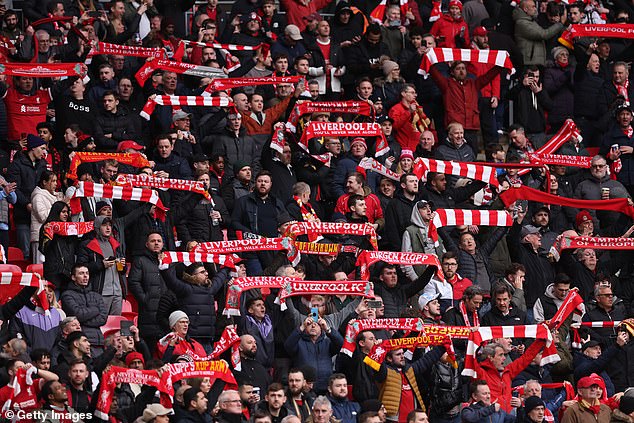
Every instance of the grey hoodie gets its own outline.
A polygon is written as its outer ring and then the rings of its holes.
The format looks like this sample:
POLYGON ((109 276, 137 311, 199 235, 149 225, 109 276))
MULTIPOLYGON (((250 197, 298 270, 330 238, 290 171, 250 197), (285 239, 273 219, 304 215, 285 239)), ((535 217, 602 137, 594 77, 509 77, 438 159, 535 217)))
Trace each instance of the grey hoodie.
MULTIPOLYGON (((411 219, 412 225, 408 226, 404 232, 401 251, 404 252, 421 252, 429 254, 435 254, 440 258, 445 251, 444 247, 440 238, 438 247, 435 246, 433 240, 427 237, 428 231, 428 224, 424 222, 418 210, 418 206, 414 206, 411 215, 411 219), (412 242, 412 236, 417 236, 419 241, 424 247, 424 251, 413 251, 412 242)), ((413 265, 400 265, 401 269, 411 281, 415 281, 425 269, 425 266, 416 266, 416 270, 413 265)))

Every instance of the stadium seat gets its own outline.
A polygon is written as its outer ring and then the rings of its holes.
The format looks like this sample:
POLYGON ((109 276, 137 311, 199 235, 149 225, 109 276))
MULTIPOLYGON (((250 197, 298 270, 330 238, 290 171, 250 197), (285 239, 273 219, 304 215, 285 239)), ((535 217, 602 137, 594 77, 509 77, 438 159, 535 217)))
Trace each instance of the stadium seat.
POLYGON ((106 324, 101 327, 101 330, 103 334, 111 330, 116 330, 120 329, 121 325, 121 321, 127 321, 126 317, 122 316, 108 316, 108 318, 106 324))
POLYGON ((9 272, 22 273, 22 269, 18 266, 14 264, 0 264, 0 272, 9 272))
POLYGON ((43 277, 43 264, 31 264, 26 267, 26 272, 29 273, 37 273, 41 276, 43 277))
POLYGON ((125 299, 124 298, 122 305, 122 316, 129 320, 133 321, 136 316, 137 318, 138 314, 139 313, 132 311, 132 306, 130 302, 125 299))

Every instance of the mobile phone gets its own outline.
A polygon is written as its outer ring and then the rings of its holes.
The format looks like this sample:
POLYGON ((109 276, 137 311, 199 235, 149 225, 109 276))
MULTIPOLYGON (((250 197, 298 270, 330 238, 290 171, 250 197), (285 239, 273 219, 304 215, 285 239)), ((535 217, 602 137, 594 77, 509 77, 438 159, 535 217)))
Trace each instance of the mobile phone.
POLYGON ((101 14, 100 11, 89 11, 88 14, 89 17, 94 18, 99 18, 101 14))
POLYGON ((252 394, 254 395, 258 395, 259 397, 260 393, 260 388, 258 387, 253 387, 252 394))
POLYGON ((368 300, 367 303, 368 308, 377 309, 381 308, 383 305, 382 301, 378 300, 368 300))
POLYGON ((115 259, 115 257, 113 256, 111 256, 107 258, 106 261, 114 261, 115 259))
POLYGON ((121 336, 133 336, 132 331, 131 333, 130 328, 133 324, 133 322, 128 320, 122 320, 120 323, 120 332, 121 336))
POLYGON ((22 140, 26 139, 27 138, 27 134, 26 132, 22 132, 20 138, 22 140))
POLYGON ((319 322, 318 321, 319 317, 318 307, 311 307, 311 309, 310 316, 315 323, 319 322))

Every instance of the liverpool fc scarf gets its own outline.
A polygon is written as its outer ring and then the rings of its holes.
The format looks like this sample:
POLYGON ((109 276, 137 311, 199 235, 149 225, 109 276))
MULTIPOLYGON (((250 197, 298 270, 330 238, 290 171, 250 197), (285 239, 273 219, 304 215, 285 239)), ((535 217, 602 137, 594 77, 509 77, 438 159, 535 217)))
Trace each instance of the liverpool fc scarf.
POLYGON ((235 270, 235 264, 241 260, 237 256, 202 252, 184 252, 168 251, 163 253, 162 259, 160 261, 159 265, 168 265, 174 263, 182 263, 186 265, 190 265, 194 263, 214 263, 235 270))
POLYGON ((207 200, 212 201, 211 196, 202 181, 196 181, 180 179, 162 178, 151 176, 144 174, 132 175, 134 174, 119 174, 116 179, 117 184, 122 185, 127 185, 135 187, 151 188, 164 189, 168 189, 193 192, 204 196, 207 200))
POLYGON ((308 146, 307 142, 309 139, 321 137, 343 136, 352 138, 357 137, 377 137, 379 141, 377 141, 377 151, 382 150, 387 143, 380 124, 373 122, 369 123, 353 122, 318 122, 312 121, 307 124, 301 137, 299 145, 306 151, 308 151, 308 146))
POLYGON ((45 224, 44 235, 51 240, 55 235, 68 236, 74 236, 83 235, 94 230, 94 222, 69 222, 53 221, 45 224))
POLYGON ((376 159, 368 157, 364 157, 359 163, 357 167, 366 170, 371 170, 394 181, 399 181, 401 176, 401 175, 389 169, 384 165, 378 162, 376 159))
POLYGON ((363 281, 315 281, 291 280, 284 285, 280 290, 275 302, 280 305, 280 309, 283 311, 287 309, 286 302, 286 298, 293 296, 314 295, 318 294, 323 295, 342 295, 359 296, 367 298, 374 298, 373 285, 371 282, 363 281))
POLYGON ((347 235, 368 236, 373 247, 376 251, 378 248, 376 231, 373 226, 369 224, 352 223, 342 222, 294 222, 287 227, 285 235, 295 239, 297 236, 304 235, 342 234, 347 235))
POLYGON ((634 24, 573 24, 569 29, 565 30, 563 34, 559 37, 558 41, 569 49, 574 49, 574 38, 584 37, 603 38, 617 38, 634 39, 634 24))
POLYGON ((378 372, 381 364, 384 360, 387 352, 402 349, 407 349, 412 350, 416 348, 435 346, 445 346, 453 366, 457 368, 456 358, 453 352, 451 336, 438 334, 436 335, 423 335, 415 337, 391 339, 384 340, 373 346, 370 352, 362 361, 378 372))
POLYGON ((167 106, 192 106, 215 107, 227 107, 233 104, 232 99, 227 97, 194 96, 181 96, 159 95, 149 97, 140 114, 140 115, 148 121, 154 110, 156 105, 167 106))
POLYGON ((78 168, 81 163, 98 162, 113 159, 118 161, 119 163, 129 165, 137 168, 148 167, 151 165, 144 156, 138 153, 109 153, 87 152, 75 152, 73 157, 66 177, 75 181, 78 177, 76 173, 78 168))
POLYGON ((138 71, 135 76, 140 86, 143 86, 149 77, 157 70, 161 70, 170 71, 179 74, 191 75, 202 78, 222 78, 226 77, 225 73, 220 69, 204 66, 181 62, 177 62, 161 59, 154 59, 145 63, 138 71))
POLYGON ((506 69, 513 75, 515 71, 508 52, 503 50, 479 50, 463 49, 441 48, 434 48, 429 50, 422 60, 418 73, 426 78, 432 66, 437 63, 459 61, 495 65, 506 69))
POLYGON ((31 64, 21 63, 4 63, 0 65, 0 73, 8 76, 23 77, 44 78, 67 77, 79 76, 83 79, 87 74, 87 66, 83 63, 35 63, 31 64))
POLYGON ((411 252, 372 251, 368 250, 363 250, 359 255, 355 265, 359 267, 360 275, 361 280, 369 280, 370 277, 369 266, 379 261, 392 264, 419 265, 430 265, 436 267, 436 276, 439 280, 444 281, 444 275, 442 272, 440 261, 436 255, 430 254, 411 252))
POLYGON ((204 357, 200 356, 190 349, 189 349, 184 353, 189 356, 195 361, 209 361, 218 360, 222 354, 230 348, 232 349, 231 357, 233 368, 239 372, 241 369, 241 364, 239 350, 240 337, 237 334, 235 325, 230 325, 225 327, 219 341, 215 343, 211 354, 204 357))
POLYGON ((260 289, 263 295, 266 290, 268 294, 271 288, 278 289, 295 280, 296 279, 285 277, 276 277, 260 276, 258 277, 246 277, 233 279, 229 282, 228 287, 225 308, 222 314, 229 316, 239 316, 240 312, 241 296, 242 292, 253 289, 260 289))
POLYGON ((547 193, 525 186, 517 188, 513 187, 500 194, 500 198, 507 207, 517 200, 525 200, 550 204, 557 204, 561 206, 583 209, 602 210, 616 211, 627 215, 634 218, 634 208, 628 204, 628 199, 624 198, 605 200, 588 200, 572 199, 547 193))
POLYGON ((73 197, 70 201, 71 210, 72 214, 77 214, 81 212, 81 205, 79 199, 93 197, 131 201, 136 201, 147 202, 156 205, 157 211, 161 212, 160 216, 163 220, 167 209, 162 203, 156 191, 149 189, 98 184, 86 181, 79 181, 73 197))
POLYGON ((300 81, 303 78, 299 76, 271 76, 269 77, 249 77, 231 78, 215 79, 206 87, 205 92, 207 93, 211 93, 215 91, 226 91, 234 88, 250 86, 278 84, 294 84, 300 81))
POLYGON ((356 338, 362 331, 384 329, 393 330, 399 330, 407 332, 421 332, 428 336, 435 335, 450 335, 454 338, 463 339, 469 338, 471 331, 469 327, 457 326, 430 325, 424 324, 422 319, 418 318, 388 318, 384 319, 353 319, 348 323, 341 352, 351 357, 356 348, 356 338))
POLYGON ((457 209, 436 209, 435 214, 428 227, 428 236, 438 247, 439 243, 437 229, 441 227, 450 226, 468 225, 487 226, 513 226, 513 217, 506 210, 479 210, 457 209))
POLYGON ((337 113, 341 114, 348 113, 370 117, 374 115, 374 109, 368 102, 362 101, 325 101, 321 102, 304 102, 294 107, 287 123, 286 124, 287 129, 292 132, 296 132, 298 122, 302 115, 316 113, 320 112, 337 113))
POLYGON ((156 58, 161 59, 167 59, 166 51, 162 48, 149 48, 145 47, 124 45, 102 42, 98 42, 91 50, 88 55, 89 58, 98 55, 120 55, 130 57, 156 58))

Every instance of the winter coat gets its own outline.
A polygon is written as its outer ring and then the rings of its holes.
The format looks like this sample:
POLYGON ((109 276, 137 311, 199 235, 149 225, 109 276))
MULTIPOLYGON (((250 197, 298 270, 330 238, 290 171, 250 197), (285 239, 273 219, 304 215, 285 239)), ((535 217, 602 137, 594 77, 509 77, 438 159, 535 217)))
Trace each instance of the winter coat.
POLYGON ((634 342, 630 337, 630 341, 627 344, 620 348, 619 348, 615 359, 610 362, 608 369, 608 373, 614 385, 615 392, 622 392, 629 387, 634 385, 634 342))
POLYGON ((395 287, 389 288, 382 282, 375 282, 374 287, 375 293, 381 297, 384 305, 386 318, 399 318, 407 305, 408 299, 423 290, 437 270, 435 266, 428 266, 423 273, 416 281, 409 283, 404 283, 404 281, 399 281, 395 287))
POLYGON ((265 367, 261 363, 254 359, 245 357, 241 357, 241 368, 240 372, 234 371, 239 380, 247 380, 252 382, 253 386, 260 388, 261 392, 266 392, 267 388, 272 382, 271 376, 265 367))
POLYGON ((356 78, 360 78, 367 75, 371 80, 384 76, 381 68, 375 69, 371 69, 371 64, 378 64, 381 56, 391 56, 387 46, 383 41, 375 45, 368 43, 366 37, 362 37, 361 41, 343 51, 346 57, 347 71, 344 75, 344 83, 353 83, 356 78))
POLYGON ((480 363, 476 362, 475 367, 477 378, 486 381, 491 391, 491 402, 496 400, 500 403, 502 410, 507 412, 511 411, 510 401, 512 392, 511 385, 512 380, 526 368, 545 345, 545 341, 541 340, 537 340, 531 344, 522 356, 507 365, 501 373, 493 366, 492 362, 488 359, 480 363))
POLYGON ((66 236, 56 235, 51 239, 44 243, 40 242, 39 249, 46 258, 43 266, 44 276, 46 280, 57 282, 56 285, 59 289, 62 286, 57 283, 65 278, 70 279, 72 268, 75 262, 75 252, 78 240, 76 236, 66 236))
POLYGON ((393 125, 395 133, 395 137, 400 146, 404 149, 414 150, 418 144, 421 133, 415 128, 412 122, 413 116, 412 112, 402 102, 398 102, 389 110, 388 114, 394 123, 393 125))
MULTIPOLYGON (((83 241, 80 245, 77 251, 77 263, 86 265, 89 271, 90 277, 90 286, 92 290, 100 294, 103 292, 105 283, 105 273, 107 270, 104 265, 103 261, 106 257, 102 251, 97 237, 83 241)), ((117 272, 118 277, 121 288, 123 299, 127 294, 126 278, 124 272, 117 272)), ((112 235, 108 240, 112 248, 115 253, 120 244, 112 235)))
POLYGON ((253 175, 257 174, 261 168, 260 163, 260 157, 261 153, 258 149, 255 141, 253 137, 246 134, 245 128, 241 126, 238 137, 233 132, 225 128, 221 134, 211 137, 206 137, 203 141, 203 149, 208 153, 210 149, 212 154, 218 154, 226 157, 225 166, 225 173, 234 174, 233 165, 237 162, 244 162, 250 164, 253 175), (205 148, 206 143, 210 144, 211 148, 205 148))
POLYGON ((234 206, 238 199, 244 196, 249 194, 252 190, 252 184, 244 185, 236 178, 232 178, 226 182, 223 181, 223 184, 221 188, 221 194, 227 208, 229 212, 233 212, 234 206))
POLYGON ((438 160, 466 162, 472 162, 476 160, 476 156, 471 147, 465 142, 458 147, 448 139, 445 139, 436 149, 434 153, 434 158, 438 160))
POLYGON ((230 226, 231 218, 222 198, 218 195, 213 193, 211 195, 213 201, 213 205, 200 194, 196 193, 189 193, 180 201, 180 206, 175 212, 174 217, 179 240, 185 244, 193 240, 200 242, 213 241, 219 241, 223 240, 223 236, 222 229, 230 226), (221 221, 215 227, 210 215, 213 210, 221 212, 221 221))
POLYGON ((161 271, 161 275, 167 286, 171 290, 175 293, 179 300, 180 310, 186 313, 190 321, 188 335, 196 339, 201 342, 211 342, 214 338, 216 319, 215 300, 215 296, 223 289, 228 278, 228 268, 223 268, 214 275, 208 286, 200 285, 196 285, 182 281, 176 277, 175 267, 171 266, 169 269, 161 271))
POLYGON ((95 292, 88 287, 82 287, 72 282, 68 287, 61 295, 60 300, 62 304, 62 308, 68 316, 76 316, 80 323, 83 331, 92 346, 104 346, 104 338, 100 328, 106 323, 108 316, 108 311, 105 306, 103 298, 99 293, 95 292))
POLYGON ((156 339, 160 338, 163 332, 158 323, 157 318, 158 304, 162 294, 167 290, 165 283, 158 269, 158 260, 157 255, 146 249, 143 255, 137 256, 134 260, 128 276, 128 286, 130 291, 134 296, 139 307, 138 326, 141 333, 146 337, 152 339, 156 339))
POLYGON ((524 325, 528 324, 526 317, 526 313, 515 307, 511 307, 507 315, 502 315, 502 314, 497 307, 493 306, 490 311, 486 313, 482 316, 481 323, 484 326, 509 326, 524 325))
POLYGON ((116 151, 119 142, 121 141, 139 138, 141 134, 137 134, 133 118, 128 113, 126 109, 119 107, 115 113, 105 111, 97 116, 96 121, 94 137, 98 151, 116 151), (111 137, 106 137, 105 134, 111 134, 111 137))
POLYGON ((500 409, 500 411, 495 412, 495 405, 486 406, 482 403, 478 402, 465 407, 462 411, 462 422, 469 423, 510 423, 515 421, 515 417, 511 414, 507 414, 504 410, 500 409))
POLYGON ((507 237, 507 243, 512 261, 518 263, 523 264, 526 268, 526 278, 524 283, 525 297, 527 308, 532 308, 539 297, 545 290, 548 285, 554 281, 555 273, 553 267, 546 257, 540 253, 535 253, 530 244, 522 244, 520 238, 521 225, 516 223, 512 227, 507 237))
POLYGON ((48 191, 38 186, 36 186, 31 195, 32 212, 31 213, 31 231, 30 242, 39 242, 40 232, 40 228, 45 222, 48 216, 52 206, 57 201, 63 201, 63 194, 59 192, 52 194, 48 191))
MULTIPOLYGON (((412 224, 407 226, 402 236, 402 241, 400 251, 405 252, 412 252, 434 254, 441 257, 445 250, 442 244, 435 246, 434 241, 428 237, 428 225, 423 220, 417 207, 412 207, 411 212, 410 220, 412 224)), ((401 265, 401 269, 411 281, 415 280, 421 275, 425 268, 424 264, 415 266, 407 265, 401 265)), ((386 236, 391 232, 388 228, 385 235, 386 236)), ((399 249, 394 250, 399 252, 399 249)))
POLYGON ((330 58, 324 58, 322 51, 319 47, 319 41, 315 41, 314 45, 308 47, 310 55, 309 64, 309 76, 319 82, 319 91, 322 95, 329 91, 338 93, 341 92, 341 78, 337 77, 331 76, 330 81, 330 87, 326 86, 327 77, 326 72, 327 67, 325 59, 329 59, 329 64, 342 70, 344 75, 347 71, 343 51, 339 44, 335 42, 331 38, 330 45, 330 58))
POLYGON ((289 64, 294 62, 297 57, 305 56, 307 50, 302 40, 297 41, 293 46, 289 44, 283 36, 277 40, 271 47, 270 54, 274 56, 281 54, 287 55, 289 64))
POLYGON ((455 19, 448 14, 443 14, 433 25, 430 32, 436 39, 443 37, 438 43, 438 47, 455 48, 469 48, 471 41, 469 35, 469 29, 466 23, 462 17, 455 19))
POLYGON ((546 129, 546 121, 545 114, 552 109, 552 101, 547 91, 543 89, 537 94, 533 93, 531 89, 520 83, 510 91, 509 96, 514 102, 514 106, 517 114, 514 118, 516 122, 521 124, 524 127, 527 134, 536 133, 543 133, 546 129), (534 106, 534 100, 537 105, 537 110, 534 106))
MULTIPOLYGON (((232 215, 232 226, 234 230, 239 231, 248 232, 265 236, 275 236, 272 234, 269 235, 262 233, 263 229, 259 228, 258 217, 258 207, 257 203, 262 201, 256 193, 251 193, 237 200, 232 215)), ((278 216, 287 214, 286 210, 282 201, 274 197, 269 196, 266 201, 270 201, 274 203, 278 216)), ((274 226, 278 226, 276 223, 274 226)))
MULTIPOLYGON (((614 120, 614 115, 611 113, 614 109, 616 97, 619 96, 618 91, 615 85, 612 81, 606 81, 603 85, 601 92, 597 100, 600 115, 599 117, 601 121, 601 126, 603 130, 608 130, 614 120)), ((629 101, 634 98, 634 85, 628 81, 629 85, 627 91, 629 101)))
POLYGON ((515 23, 515 39, 519 48, 521 49, 523 56, 525 65, 545 65, 548 54, 546 50, 546 41, 558 35, 564 28, 562 24, 558 23, 552 25, 548 28, 544 29, 530 16, 519 7, 513 11, 513 19, 515 23))
POLYGON ((30 350, 43 349, 50 351, 55 344, 57 338, 61 332, 60 325, 62 318, 59 312, 56 308, 51 307, 47 316, 40 307, 36 309, 31 303, 19 309, 21 310, 9 320, 9 334, 10 338, 16 338, 17 334, 21 334, 21 338, 25 339, 30 350))
POLYGON ((314 388, 315 392, 322 392, 326 391, 328 384, 328 379, 332 373, 332 357, 338 353, 343 343, 343 339, 336 328, 332 328, 328 334, 322 332, 315 342, 311 340, 310 336, 296 328, 287 339, 284 345, 287 352, 293 360, 293 366, 298 367, 309 365, 316 369, 316 377, 314 388))
POLYGON ((582 378, 590 375, 594 373, 598 374, 604 380, 606 387, 608 398, 615 394, 614 386, 609 375, 608 376, 607 368, 611 361, 617 357, 620 347, 610 343, 610 346, 606 348, 602 348, 602 353, 598 358, 594 359, 580 352, 575 351, 573 356, 574 376, 574 380, 578 381, 582 378))
POLYGON ((26 152, 18 152, 11 163, 8 167, 6 177, 7 182, 14 182, 17 184, 15 192, 17 196, 17 202, 14 207, 14 224, 30 224, 31 214, 26 208, 27 204, 31 203, 31 197, 32 193, 36 188, 41 176, 47 165, 46 160, 41 159, 33 164, 26 152))
POLYGON ((451 77, 447 77, 442 74, 437 65, 431 67, 431 75, 443 94, 443 100, 445 108, 445 116, 444 127, 448 126, 452 122, 456 122, 461 124, 465 130, 479 130, 480 126, 478 102, 480 91, 483 87, 489 84, 500 72, 502 68, 494 67, 484 74, 476 79, 467 79, 461 82, 451 77))
POLYGON ((257 344, 256 360, 268 369, 272 367, 275 354, 275 347, 274 336, 276 327, 268 314, 266 317, 271 321, 271 330, 264 336, 256 323, 254 318, 247 314, 240 322, 240 328, 239 333, 252 335, 255 339, 257 344))
MULTIPOLYGON (((615 298, 612 309, 608 311, 598 306, 587 311, 582 320, 587 322, 592 321, 621 321, 629 317, 629 316, 624 303, 620 298, 615 298)), ((611 327, 607 327, 605 328, 589 328, 592 339, 600 342, 604 345, 609 345, 613 339, 615 339, 617 335, 617 328, 611 327)))
POLYGON ((412 224, 412 220, 416 218, 414 214, 420 215, 415 205, 418 200, 418 195, 412 200, 407 199, 404 195, 402 191, 398 191, 385 209, 385 226, 384 237, 388 244, 389 249, 393 251, 399 251, 401 246, 404 232, 407 227, 412 224))
MULTIPOLYGON (((617 144, 621 147, 622 146, 634 147, 634 137, 628 137, 621 129, 618 125, 613 125, 605 134, 603 138, 599 154, 603 155, 606 159, 612 145, 617 144)), ((629 154, 621 154, 619 157, 622 167, 620 171, 616 174, 617 180, 627 187, 634 185, 634 153, 629 154)))
POLYGON ((162 158, 156 154, 154 156, 155 166, 154 171, 164 171, 169 174, 169 178, 180 179, 191 179, 192 175, 189 163, 186 158, 181 157, 174 150, 166 159, 162 158))
MULTIPOLYGON (((579 183, 576 188, 574 194, 575 198, 586 200, 601 200, 602 196, 602 188, 610 188, 610 198, 629 198, 629 193, 620 181, 613 180, 607 175, 599 180, 591 176, 579 183)), ((619 212, 596 210, 588 210, 595 221, 598 219, 599 223, 599 228, 595 227, 595 232, 598 228, 604 236, 610 236, 606 232, 610 230, 620 218, 619 212)), ((613 236, 621 236, 614 234, 613 236)))
POLYGON ((563 300, 558 299, 554 294, 554 283, 547 286, 545 293, 538 298, 535 303, 533 309, 534 320, 538 323, 540 323, 546 320, 550 320, 556 313, 563 302, 563 300))
POLYGON ((561 420, 561 423, 609 423, 611 416, 611 412, 610 407, 602 403, 600 405, 600 409, 599 414, 595 416, 595 414, 581 407, 579 403, 575 403, 566 409, 561 420))
POLYGON ((332 397, 331 395, 326 395, 332 406, 333 416, 340 420, 343 423, 357 423, 357 416, 361 414, 361 408, 358 402, 348 400, 347 398, 341 399, 332 397))
MULTIPOLYGON (((176 249, 173 229, 172 216, 169 212, 164 222, 159 218, 155 218, 146 211, 138 218, 132 226, 128 228, 126 235, 129 250, 133 256, 143 255, 146 248, 145 244, 148 236, 151 232, 156 232, 160 233, 163 239, 164 247, 165 251, 173 251, 176 249)), ((128 216, 127 214, 124 218, 128 216)))
MULTIPOLYGON (((548 94, 552 100, 552 105, 548 115, 548 122, 552 125, 560 125, 568 118, 573 117, 574 103, 574 93, 576 89, 573 92, 574 82, 573 78, 575 70, 574 66, 569 65, 564 68, 557 64, 551 66, 546 68, 544 72, 543 83, 543 88, 548 94)), ((559 129, 556 126, 554 130, 559 129)))

